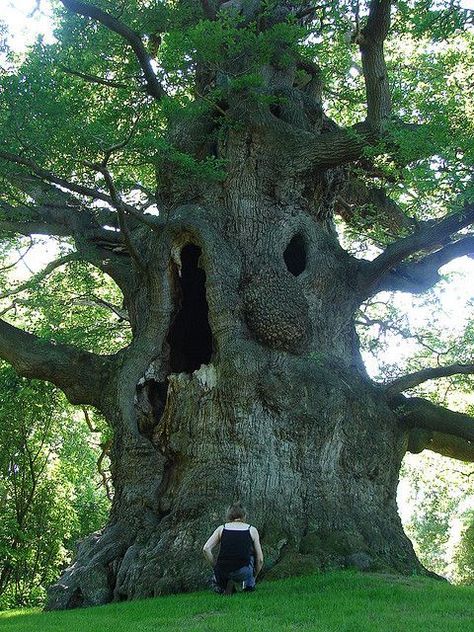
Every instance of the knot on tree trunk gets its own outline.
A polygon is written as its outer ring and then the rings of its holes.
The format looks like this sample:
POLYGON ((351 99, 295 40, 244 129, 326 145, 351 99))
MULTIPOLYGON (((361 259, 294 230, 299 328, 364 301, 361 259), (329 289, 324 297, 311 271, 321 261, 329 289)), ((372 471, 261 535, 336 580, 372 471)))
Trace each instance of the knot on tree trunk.
POLYGON ((298 354, 304 351, 308 343, 310 326, 307 302, 302 290, 295 278, 286 273, 270 269, 264 269, 251 278, 244 290, 244 311, 247 324, 250 329, 260 341, 273 348, 298 354))

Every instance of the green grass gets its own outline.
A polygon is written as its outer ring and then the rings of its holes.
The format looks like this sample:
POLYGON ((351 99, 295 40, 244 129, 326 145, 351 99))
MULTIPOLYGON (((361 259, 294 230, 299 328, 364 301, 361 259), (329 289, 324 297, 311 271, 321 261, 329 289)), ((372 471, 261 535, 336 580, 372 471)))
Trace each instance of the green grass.
POLYGON ((7 611, 0 614, 0 632, 157 632, 161 630, 234 632, 261 631, 375 632, 474 632, 474 587, 460 587, 430 579, 417 577, 401 577, 379 574, 365 574, 349 571, 334 572, 259 584, 255 593, 239 593, 231 597, 220 596, 204 592, 171 596, 71 611, 42 613, 38 610, 7 611))

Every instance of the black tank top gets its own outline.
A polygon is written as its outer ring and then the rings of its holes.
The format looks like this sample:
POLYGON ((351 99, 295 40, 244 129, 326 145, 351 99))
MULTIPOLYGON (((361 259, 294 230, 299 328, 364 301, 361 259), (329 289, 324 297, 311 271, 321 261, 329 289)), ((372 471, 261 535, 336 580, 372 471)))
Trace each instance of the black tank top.
POLYGON ((249 524, 248 529, 226 529, 224 526, 221 536, 220 549, 216 564, 222 572, 230 572, 249 565, 250 561, 250 557, 254 552, 253 541, 251 537, 249 524))

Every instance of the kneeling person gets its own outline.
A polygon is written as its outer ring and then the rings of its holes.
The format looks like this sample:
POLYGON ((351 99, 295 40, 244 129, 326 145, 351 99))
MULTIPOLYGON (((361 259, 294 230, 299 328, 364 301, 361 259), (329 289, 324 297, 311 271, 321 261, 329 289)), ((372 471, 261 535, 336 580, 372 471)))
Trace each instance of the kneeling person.
POLYGON ((227 520, 225 524, 218 527, 205 544, 203 548, 204 555, 214 568, 214 580, 216 592, 230 594, 233 588, 233 582, 243 582, 245 591, 253 591, 255 587, 255 579, 263 565, 263 555, 260 543, 259 534, 256 528, 245 522, 246 516, 246 510, 239 504, 234 504, 229 509, 226 516, 227 520), (220 542, 220 549, 215 565, 212 551, 220 542))

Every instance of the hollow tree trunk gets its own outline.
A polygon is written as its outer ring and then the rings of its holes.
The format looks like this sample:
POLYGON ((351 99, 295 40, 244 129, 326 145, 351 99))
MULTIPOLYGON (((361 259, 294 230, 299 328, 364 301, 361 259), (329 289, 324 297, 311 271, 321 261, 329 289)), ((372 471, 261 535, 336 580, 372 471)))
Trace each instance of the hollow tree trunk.
POLYGON ((134 342, 102 408, 116 432, 112 458, 116 493, 108 526, 81 544, 76 561, 49 592, 49 608, 63 608, 196 589, 204 585, 209 574, 200 549, 212 530, 222 522, 226 506, 236 500, 242 501, 261 534, 268 577, 348 565, 411 572, 422 569, 401 526, 395 503, 399 469, 406 447, 406 436, 389 407, 364 372, 352 317, 361 299, 355 291, 353 260, 340 248, 330 217, 341 174, 336 170, 312 174, 310 181, 295 181, 291 176, 274 178, 256 134, 230 131, 224 151, 232 166, 224 185, 200 193, 198 203, 178 206, 159 235, 151 234, 142 240, 149 269, 126 297, 134 328, 134 342))

